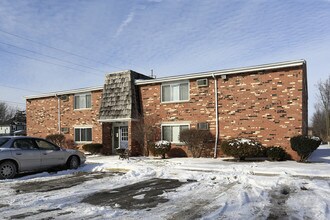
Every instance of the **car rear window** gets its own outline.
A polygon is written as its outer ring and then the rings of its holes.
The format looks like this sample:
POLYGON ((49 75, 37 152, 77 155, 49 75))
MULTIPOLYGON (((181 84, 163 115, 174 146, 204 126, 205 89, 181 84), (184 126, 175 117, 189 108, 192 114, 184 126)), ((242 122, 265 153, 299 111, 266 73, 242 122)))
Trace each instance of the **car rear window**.
POLYGON ((3 147, 4 144, 10 140, 10 138, 0 138, 0 148, 3 147))

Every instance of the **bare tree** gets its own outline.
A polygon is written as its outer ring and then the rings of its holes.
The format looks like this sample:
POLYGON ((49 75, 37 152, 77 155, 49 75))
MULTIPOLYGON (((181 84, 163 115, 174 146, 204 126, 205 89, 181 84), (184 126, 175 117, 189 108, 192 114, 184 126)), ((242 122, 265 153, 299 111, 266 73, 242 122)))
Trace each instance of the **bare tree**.
POLYGON ((4 102, 0 102, 0 123, 1 123, 5 122, 14 117, 16 111, 17 110, 12 107, 8 105, 4 102))
POLYGON ((327 138, 326 125, 325 120, 325 116, 326 116, 324 111, 318 107, 316 105, 316 110, 313 115, 312 120, 312 126, 313 134, 319 137, 323 140, 326 140, 327 138))
POLYGON ((160 133, 159 128, 160 127, 156 124, 159 123, 159 119, 157 117, 153 116, 149 116, 145 118, 141 116, 140 117, 139 123, 136 124, 134 128, 134 132, 132 132, 132 139, 142 147, 143 147, 143 155, 148 156, 151 149, 151 147, 156 141, 160 140, 159 133, 160 133))
POLYGON ((318 95, 319 101, 319 105, 324 113, 324 118, 326 126, 326 141, 330 142, 330 74, 328 78, 325 81, 321 82, 318 83, 317 86, 319 94, 318 95))

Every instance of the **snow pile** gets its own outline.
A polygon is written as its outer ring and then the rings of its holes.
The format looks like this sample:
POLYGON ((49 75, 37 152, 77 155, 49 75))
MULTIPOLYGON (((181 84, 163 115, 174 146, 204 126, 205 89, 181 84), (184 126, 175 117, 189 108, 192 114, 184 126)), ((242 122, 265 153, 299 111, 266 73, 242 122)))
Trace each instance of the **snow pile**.
POLYGON ((257 145, 256 141, 250 139, 242 138, 236 138, 238 139, 234 139, 230 141, 229 145, 232 146, 236 146, 238 144, 246 144, 254 146, 257 145))
POLYGON ((155 147, 158 148, 164 148, 162 147, 167 146, 171 145, 171 143, 165 140, 160 140, 162 141, 158 141, 155 143, 155 147))

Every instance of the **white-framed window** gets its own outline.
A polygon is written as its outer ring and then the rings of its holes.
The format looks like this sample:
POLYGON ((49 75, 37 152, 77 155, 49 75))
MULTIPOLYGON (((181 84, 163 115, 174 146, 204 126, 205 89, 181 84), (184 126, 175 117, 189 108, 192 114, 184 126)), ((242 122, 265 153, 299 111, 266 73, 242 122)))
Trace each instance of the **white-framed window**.
POLYGON ((161 101, 164 102, 173 102, 188 101, 189 99, 189 81, 178 81, 180 82, 167 83, 163 83, 161 86, 161 101))
POLYGON ((179 136, 181 131, 187 129, 189 129, 189 124, 162 124, 161 127, 162 136, 162 140, 164 140, 168 141, 172 143, 181 143, 179 139, 179 136))
POLYGON ((120 134, 121 140, 122 141, 128 141, 128 127, 124 126, 126 127, 121 127, 120 132, 121 130, 121 136, 120 134))
POLYGON ((74 135, 75 133, 74 138, 75 142, 92 142, 92 128, 90 127, 75 127, 74 130, 74 135))
POLYGON ((74 97, 74 109, 86 109, 91 108, 91 93, 82 93, 80 94, 75 94, 74 97))

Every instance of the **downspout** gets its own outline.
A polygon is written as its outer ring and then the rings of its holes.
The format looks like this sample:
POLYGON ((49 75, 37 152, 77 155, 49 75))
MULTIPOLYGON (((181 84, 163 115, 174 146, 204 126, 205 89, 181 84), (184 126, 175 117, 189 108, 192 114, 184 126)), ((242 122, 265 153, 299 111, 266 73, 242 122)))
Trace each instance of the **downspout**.
POLYGON ((61 131, 61 118, 60 103, 60 98, 56 93, 55 97, 57 97, 58 101, 58 132, 60 135, 61 131))
POLYGON ((215 100, 215 106, 216 122, 216 133, 214 149, 214 158, 217 158, 217 151, 218 141, 219 129, 219 125, 218 120, 219 122, 218 111, 218 90, 216 78, 214 74, 212 72, 212 76, 214 80, 214 84, 215 98, 214 96, 215 100))

